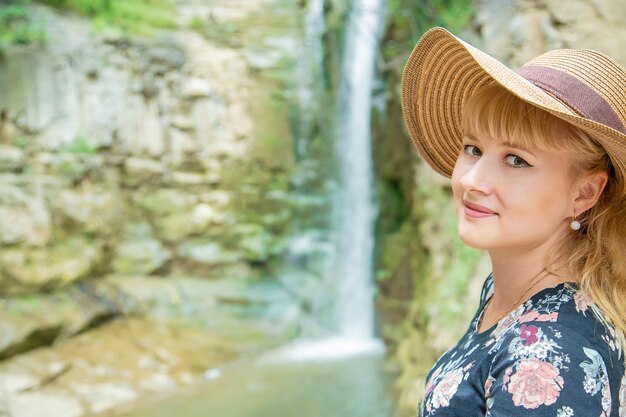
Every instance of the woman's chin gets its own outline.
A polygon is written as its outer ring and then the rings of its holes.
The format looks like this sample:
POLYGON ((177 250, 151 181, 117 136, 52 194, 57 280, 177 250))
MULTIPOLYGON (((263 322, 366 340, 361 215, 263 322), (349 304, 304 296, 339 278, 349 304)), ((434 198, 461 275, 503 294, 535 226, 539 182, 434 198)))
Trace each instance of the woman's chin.
POLYGON ((484 233, 480 233, 480 231, 464 230, 460 226, 458 229, 458 235, 461 241, 468 246, 477 249, 485 250, 490 249, 492 245, 489 239, 487 239, 484 233))

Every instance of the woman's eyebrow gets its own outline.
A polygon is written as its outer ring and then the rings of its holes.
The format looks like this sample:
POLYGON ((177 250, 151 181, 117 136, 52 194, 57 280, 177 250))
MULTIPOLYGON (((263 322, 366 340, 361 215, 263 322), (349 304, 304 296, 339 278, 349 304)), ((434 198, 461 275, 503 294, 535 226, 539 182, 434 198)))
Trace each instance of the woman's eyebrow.
POLYGON ((502 141, 504 142, 501 142, 503 146, 507 147, 521 150, 529 153, 534 156, 536 156, 536 154, 534 153, 529 149, 525 147, 506 141, 502 141))

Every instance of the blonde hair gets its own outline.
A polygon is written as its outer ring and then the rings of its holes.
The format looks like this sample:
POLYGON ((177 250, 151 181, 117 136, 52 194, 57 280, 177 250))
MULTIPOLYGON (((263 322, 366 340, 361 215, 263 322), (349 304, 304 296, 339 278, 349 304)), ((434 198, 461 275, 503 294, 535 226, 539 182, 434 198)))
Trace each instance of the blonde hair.
POLYGON ((594 313, 620 343, 620 352, 626 344, 626 223, 626 188, 623 174, 615 170, 604 148, 588 134, 543 110, 525 102, 497 84, 491 84, 479 88, 470 98, 464 108, 461 126, 463 130, 486 134, 495 138, 505 138, 510 142, 528 148, 535 147, 548 150, 566 150, 572 155, 571 175, 574 180, 584 174, 605 171, 608 175, 608 181, 596 204, 577 218, 583 226, 578 232, 568 228, 548 258, 547 265, 554 273, 554 266, 558 264, 559 269, 568 275, 568 279, 576 282, 581 292, 592 299, 594 313), (568 254, 560 259, 557 254, 568 254))

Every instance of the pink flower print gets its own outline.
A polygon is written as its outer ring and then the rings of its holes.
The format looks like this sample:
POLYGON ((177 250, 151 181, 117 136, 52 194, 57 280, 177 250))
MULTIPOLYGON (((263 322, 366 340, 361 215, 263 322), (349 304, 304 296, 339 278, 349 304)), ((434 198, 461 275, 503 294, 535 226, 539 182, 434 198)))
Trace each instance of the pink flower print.
POLYGON ((431 400, 433 408, 445 407, 449 406, 450 400, 457 391, 459 386, 463 379, 463 369, 457 369, 446 374, 437 384, 432 391, 432 395, 431 400))
POLYGON ((558 313, 556 312, 552 312, 554 313, 546 314, 541 314, 537 317, 537 321, 541 322, 556 321, 558 318, 558 313))
POLYGON ((485 391, 484 397, 487 398, 491 395, 491 390, 493 383, 496 380, 492 377, 490 375, 485 382, 484 387, 484 393, 485 391))
POLYGON ((533 310, 523 315, 518 319, 519 323, 526 323, 531 321, 535 321, 539 316, 540 314, 536 311, 533 310))
POLYGON ((492 332, 491 336, 496 339, 503 335, 513 324, 517 322, 520 317, 519 312, 519 307, 518 310, 515 310, 508 315, 501 319, 501 320, 497 325, 496 329, 492 332))
POLYGON ((541 314, 536 311, 531 311, 521 316, 518 320, 519 323, 525 323, 533 321, 545 322, 554 321, 558 320, 558 313, 556 312, 551 313, 547 314, 541 314))
POLYGON ((510 367, 505 370, 505 374, 503 378, 503 382, 506 386, 507 385, 510 379, 512 372, 513 367, 510 367))
POLYGON ((521 406, 528 409, 535 409, 542 405, 550 405, 556 402, 564 383, 563 379, 559 374, 559 370, 551 364, 535 358, 522 360, 518 364, 516 373, 511 376, 508 386, 508 391, 512 396, 515 406, 521 406))
POLYGON ((520 336, 524 341, 524 345, 529 346, 535 343, 538 339, 537 335, 538 329, 536 326, 530 325, 528 326, 522 323, 520 336))
POLYGON ((441 366, 439 366, 434 372, 428 380, 426 384, 425 391, 425 395, 427 395, 432 391, 434 384, 434 382, 437 377, 441 372, 441 366))

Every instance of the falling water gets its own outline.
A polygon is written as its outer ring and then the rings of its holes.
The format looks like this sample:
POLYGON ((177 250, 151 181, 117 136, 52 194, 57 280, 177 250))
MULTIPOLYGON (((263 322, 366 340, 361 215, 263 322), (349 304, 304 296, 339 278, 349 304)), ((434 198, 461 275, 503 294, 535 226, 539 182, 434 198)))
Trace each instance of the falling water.
MULTIPOLYGON (((337 150, 340 157, 340 187, 338 197, 338 234, 336 282, 340 288, 340 297, 336 300, 338 325, 335 331, 336 338, 315 342, 304 340, 266 354, 250 363, 243 363, 213 380, 191 399, 185 397, 138 412, 133 417, 155 417, 177 415, 183 417, 218 415, 226 417, 256 417, 294 415, 305 417, 339 416, 344 417, 387 417, 395 415, 390 376, 384 372, 383 344, 374 337, 374 317, 372 272, 373 226, 376 211, 372 197, 372 169, 370 139, 370 119, 371 97, 379 28, 382 21, 381 0, 354 0, 347 36, 343 69, 337 132, 337 150)), ((310 0, 308 16, 310 48, 312 55, 320 52, 315 41, 322 34, 318 23, 323 21, 322 0, 310 0)), ((304 78, 299 94, 300 103, 305 109, 315 105, 315 99, 305 90, 311 78, 304 78)), ((297 148, 303 155, 307 149, 297 148)), ((319 57, 310 57, 314 64, 319 57)))
MULTIPOLYGON (((342 68, 337 117, 336 150, 338 157, 339 184, 336 192, 335 229, 336 236, 335 259, 332 278, 336 288, 333 302, 335 322, 330 338, 321 340, 303 339, 276 351, 267 358, 273 361, 336 358, 364 353, 384 353, 384 344, 374 336, 374 317, 372 260, 374 241, 373 227, 377 211, 372 198, 373 175, 370 136, 370 113, 372 105, 372 87, 375 77, 375 63, 382 17, 382 0, 353 0, 347 28, 342 68)), ((322 32, 317 22, 323 22, 322 0, 311 0, 307 19, 308 33, 315 35, 307 39, 318 39, 322 32)), ((307 94, 300 94, 301 104, 312 105, 307 94)), ((313 55, 321 50, 314 46, 310 50, 313 55)), ((311 61, 319 63, 314 56, 311 61)))
POLYGON ((322 79, 323 57, 322 39, 325 28, 323 5, 325 0, 310 0, 307 5, 306 13, 304 15, 303 24, 303 49, 296 69, 297 73, 297 100, 299 112, 299 128, 295 136, 295 155, 298 160, 305 156, 307 151, 306 146, 311 136, 311 131, 313 123, 313 117, 320 112, 320 104, 315 93, 318 89, 322 79))
POLYGON ((339 334, 342 338, 367 342, 374 340, 374 317, 372 271, 372 257, 374 242, 373 226, 376 212, 372 197, 373 175, 370 136, 370 119, 372 88, 375 72, 375 63, 382 17, 382 0, 354 0, 348 28, 342 72, 342 83, 337 148, 340 159, 340 203, 338 261, 338 275, 341 296, 338 315, 339 334))

